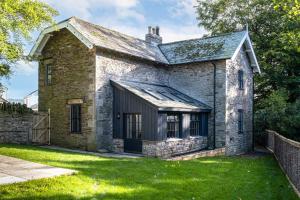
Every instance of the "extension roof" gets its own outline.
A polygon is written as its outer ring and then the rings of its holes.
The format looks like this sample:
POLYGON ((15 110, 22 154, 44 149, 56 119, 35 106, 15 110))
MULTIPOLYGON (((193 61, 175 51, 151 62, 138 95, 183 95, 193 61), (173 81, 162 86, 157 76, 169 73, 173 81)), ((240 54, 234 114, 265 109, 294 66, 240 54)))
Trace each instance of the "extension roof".
POLYGON ((128 81, 120 80, 122 81, 111 80, 112 85, 116 87, 120 87, 124 89, 141 98, 154 106, 158 108, 159 111, 176 111, 199 112, 207 112, 211 111, 211 107, 187 95, 182 93, 175 89, 164 85, 153 83, 138 82, 132 81, 128 81))
POLYGON ((155 45, 149 43, 143 40, 126 35, 82 20, 75 17, 72 17, 55 25, 47 28, 42 31, 38 38, 29 55, 32 58, 37 58, 41 53, 44 47, 51 35, 50 33, 64 28, 68 29, 73 34, 90 49, 96 47, 118 52, 143 59, 162 64, 167 65, 181 64, 226 59, 234 59, 237 55, 239 51, 244 45, 254 71, 260 73, 260 69, 247 31, 234 32, 211 37, 206 37, 202 38, 155 45))

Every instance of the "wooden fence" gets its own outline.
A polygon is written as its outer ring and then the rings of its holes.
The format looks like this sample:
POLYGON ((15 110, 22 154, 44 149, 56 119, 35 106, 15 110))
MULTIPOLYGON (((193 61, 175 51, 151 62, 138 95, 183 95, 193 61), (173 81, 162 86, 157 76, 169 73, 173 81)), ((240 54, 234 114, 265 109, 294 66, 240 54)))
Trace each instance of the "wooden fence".
POLYGON ((267 146, 269 150, 271 150, 274 154, 282 169, 288 177, 298 195, 300 196, 300 142, 297 142, 286 138, 282 136, 274 131, 267 130, 267 146))

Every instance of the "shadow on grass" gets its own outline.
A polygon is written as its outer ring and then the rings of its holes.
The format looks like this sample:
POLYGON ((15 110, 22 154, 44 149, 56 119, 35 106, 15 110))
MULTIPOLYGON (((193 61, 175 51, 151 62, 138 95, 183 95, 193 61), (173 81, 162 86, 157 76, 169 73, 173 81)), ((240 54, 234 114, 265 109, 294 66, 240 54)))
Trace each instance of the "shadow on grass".
POLYGON ((261 157, 254 159, 239 157, 225 157, 205 158, 189 161, 166 161, 150 158, 126 159, 105 158, 76 153, 53 150, 27 146, 11 145, 0 145, 0 154, 9 155, 59 167, 63 167, 77 170, 79 173, 73 176, 64 176, 52 179, 31 181, 27 183, 21 183, 13 185, 0 187, 0 199, 13 199, 17 200, 30 199, 134 199, 246 199, 296 199, 296 198, 282 173, 271 156, 261 157))

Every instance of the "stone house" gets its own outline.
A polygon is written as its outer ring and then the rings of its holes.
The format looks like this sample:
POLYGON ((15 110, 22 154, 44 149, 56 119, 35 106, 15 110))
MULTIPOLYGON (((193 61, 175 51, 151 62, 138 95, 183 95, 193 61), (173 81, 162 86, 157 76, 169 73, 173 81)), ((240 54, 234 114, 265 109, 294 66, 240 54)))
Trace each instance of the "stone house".
POLYGON ((168 43, 163 43, 159 31, 159 27, 149 27, 144 41, 139 39, 72 17, 42 31, 30 53, 31 57, 39 62, 39 111, 45 111, 51 108, 51 140, 52 144, 73 148, 78 148, 91 151, 106 150, 117 152, 135 152, 150 156, 165 157, 207 149, 211 149, 225 147, 227 155, 239 154, 251 150, 253 143, 253 73, 261 73, 247 31, 233 32, 211 37, 168 43))

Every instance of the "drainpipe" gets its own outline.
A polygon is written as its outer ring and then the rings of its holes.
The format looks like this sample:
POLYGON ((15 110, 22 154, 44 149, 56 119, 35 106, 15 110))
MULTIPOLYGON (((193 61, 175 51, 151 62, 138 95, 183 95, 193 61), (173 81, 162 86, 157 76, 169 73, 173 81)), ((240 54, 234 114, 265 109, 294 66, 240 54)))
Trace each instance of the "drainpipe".
POLYGON ((213 62, 211 62, 214 68, 213 79, 213 113, 214 117, 213 128, 213 149, 217 148, 216 147, 215 143, 216 127, 216 64, 213 62))
POLYGON ((255 147, 254 142, 254 77, 253 68, 252 71, 252 150, 253 152, 255 147))
POLYGON ((48 108, 48 136, 49 140, 48 141, 48 145, 52 144, 51 143, 51 123, 50 119, 51 121, 50 108, 48 108))

